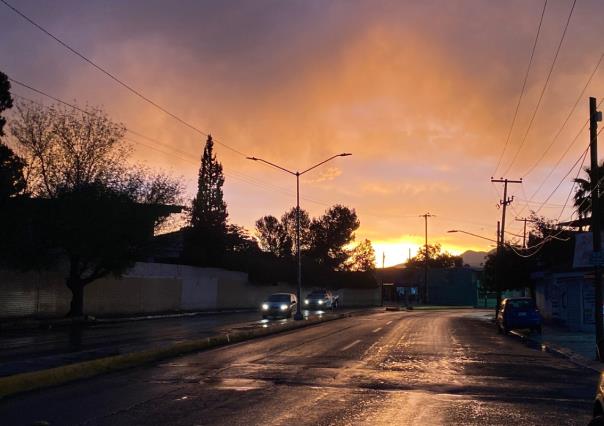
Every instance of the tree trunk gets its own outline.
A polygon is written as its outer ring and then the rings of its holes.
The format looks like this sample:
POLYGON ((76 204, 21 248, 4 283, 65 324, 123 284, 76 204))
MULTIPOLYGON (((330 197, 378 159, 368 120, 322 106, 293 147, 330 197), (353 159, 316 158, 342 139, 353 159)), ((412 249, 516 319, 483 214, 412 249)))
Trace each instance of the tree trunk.
POLYGON ((67 280, 67 287, 71 290, 72 294, 72 298, 69 311, 67 315, 69 317, 79 317, 83 316, 84 292, 84 285, 79 277, 72 277, 70 276, 67 280))

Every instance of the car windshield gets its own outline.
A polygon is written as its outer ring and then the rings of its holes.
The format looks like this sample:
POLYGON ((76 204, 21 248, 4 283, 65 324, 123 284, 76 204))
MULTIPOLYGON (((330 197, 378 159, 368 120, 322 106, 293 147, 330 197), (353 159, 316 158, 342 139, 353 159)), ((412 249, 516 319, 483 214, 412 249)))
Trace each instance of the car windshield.
POLYGON ((326 292, 313 292, 308 295, 309 298, 325 298, 326 296, 326 292))
POLYGON ((290 296, 287 294, 274 294, 270 296, 269 295, 268 301, 271 302, 282 302, 289 303, 290 301, 290 296))
POLYGON ((534 309, 535 307, 534 303, 532 300, 526 299, 520 299, 512 300, 514 299, 506 301, 506 306, 507 306, 513 309, 534 309))

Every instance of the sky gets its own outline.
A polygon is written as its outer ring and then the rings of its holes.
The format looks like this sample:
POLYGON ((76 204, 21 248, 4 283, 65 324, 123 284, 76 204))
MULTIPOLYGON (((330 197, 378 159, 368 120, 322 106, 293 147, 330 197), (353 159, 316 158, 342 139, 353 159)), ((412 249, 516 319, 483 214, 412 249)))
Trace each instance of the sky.
MULTIPOLYGON (((6 0, 30 18, 158 104, 217 140, 216 153, 225 170, 225 196, 231 221, 253 231, 255 219, 267 214, 278 216, 295 204, 295 177, 244 158, 255 155, 293 170, 302 170, 337 153, 349 152, 354 155, 336 159, 301 177, 301 206, 316 217, 336 202, 356 209, 361 222, 356 241, 367 237, 374 243, 378 266, 401 263, 424 242, 424 212, 433 214, 428 223, 429 240, 454 253, 492 249, 492 242, 466 234, 446 232, 455 229, 495 239, 502 185, 490 183, 491 176, 523 180, 522 184, 511 184, 507 195, 514 196, 506 222, 510 241, 522 233, 522 222, 514 220, 535 210, 550 219, 570 219, 573 201, 566 203, 588 142, 588 96, 604 97, 604 63, 595 68, 602 54, 602 26, 604 11, 597 0, 578 0, 547 86, 543 91, 573 0, 549 0, 522 101, 506 152, 497 168, 512 122, 544 4, 542 0, 340 1, 307 0, 269 1, 57 1, 6 0), (594 69, 595 74, 581 97, 582 91, 594 69), (541 108, 535 110, 542 90, 541 108)), ((188 198, 195 193, 197 172, 205 138, 136 96, 75 55, 0 3, 0 72, 69 102, 102 106, 112 118, 147 138, 128 133, 128 142, 134 144, 133 161, 171 173, 184 181, 188 198)), ((45 98, 15 85, 13 93, 47 103, 45 98)))

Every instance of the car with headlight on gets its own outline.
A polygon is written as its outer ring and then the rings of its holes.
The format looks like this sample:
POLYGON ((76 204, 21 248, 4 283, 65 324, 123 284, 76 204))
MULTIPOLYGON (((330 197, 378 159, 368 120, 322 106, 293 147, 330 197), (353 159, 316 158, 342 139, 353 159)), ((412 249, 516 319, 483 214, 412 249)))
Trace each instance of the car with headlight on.
POLYGON ((304 301, 304 309, 314 310, 333 309, 337 308, 339 305, 339 295, 334 295, 331 291, 323 290, 315 290, 308 294, 304 301))
POLYGON ((290 318, 296 309, 297 303, 297 298, 295 294, 287 293, 274 293, 268 297, 266 301, 263 302, 261 306, 262 318, 265 319, 271 317, 275 318, 277 317, 290 318))

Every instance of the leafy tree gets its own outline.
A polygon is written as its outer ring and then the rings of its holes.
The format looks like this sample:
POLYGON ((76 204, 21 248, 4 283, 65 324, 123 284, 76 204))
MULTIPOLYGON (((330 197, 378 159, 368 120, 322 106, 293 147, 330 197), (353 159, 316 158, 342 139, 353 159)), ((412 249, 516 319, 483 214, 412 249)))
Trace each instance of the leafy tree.
MULTIPOLYGON (((13 104, 13 100, 10 94, 10 88, 11 86, 5 73, 0 72, 0 112, 1 114, 4 110, 12 108, 13 104)), ((4 126, 6 123, 6 118, 0 116, 0 137, 4 136, 4 126)))
MULTIPOLYGON (((291 254, 295 256, 296 250, 295 244, 296 240, 297 216, 297 211, 296 207, 292 207, 289 211, 285 212, 281 217, 281 225, 289 241, 291 241, 291 254)), ((309 250, 311 242, 310 237, 310 228, 311 220, 308 212, 303 209, 300 209, 300 248, 303 253, 309 250)))
POLYGON ((223 199, 223 190, 224 178, 222 165, 217 160, 213 150, 214 142, 209 134, 203 153, 198 178, 198 192, 192 203, 190 225, 186 241, 185 258, 195 264, 217 266, 220 262, 225 249, 225 240, 227 232, 227 206, 223 199))
POLYGON ((351 255, 347 262, 347 269, 354 271, 360 271, 365 272, 374 270, 376 266, 375 263, 375 252, 370 240, 365 239, 357 245, 352 251, 351 255))
POLYGON ((5 252, 15 251, 24 254, 12 263, 26 270, 40 266, 42 258, 54 262, 67 261, 68 273, 65 282, 72 292, 70 316, 79 316, 83 314, 84 287, 94 280, 110 274, 119 275, 137 259, 155 229, 174 210, 162 205, 177 203, 181 189, 180 184, 161 174, 154 175, 140 169, 132 169, 126 162, 130 147, 123 142, 124 126, 111 121, 102 109, 88 107, 82 111, 54 106, 47 109, 30 103, 17 105, 18 117, 11 125, 11 131, 27 157, 31 183, 30 192, 38 197, 34 199, 16 200, 9 208, 13 224, 19 233, 2 231, 13 237, 0 242, 0 248, 5 252))
POLYGON ((310 247, 308 254, 315 262, 332 270, 338 270, 342 268, 349 257, 351 253, 345 247, 355 240, 355 232, 360 225, 355 210, 341 205, 335 205, 327 210, 324 215, 317 219, 313 219, 310 225, 310 247))
MULTIPOLYGON (((591 167, 586 167, 584 170, 587 176, 585 179, 584 177, 574 179, 576 186, 574 197, 574 205, 580 219, 586 218, 591 216, 591 184, 593 173, 591 167)), ((598 175, 600 179, 604 178, 604 161, 598 167, 598 175)), ((604 191, 599 191, 600 202, 604 201, 604 191)), ((603 216, 601 220, 604 219, 604 213, 603 216)))
POLYGON ((26 187, 26 183, 24 175, 25 162, 19 157, 7 146, 0 142, 0 203, 7 198, 23 193, 26 187))
POLYGON ((434 244, 432 245, 428 244, 426 251, 426 246, 422 246, 419 250, 416 256, 407 261, 407 267, 422 267, 425 265, 426 257, 428 258, 428 266, 431 268, 446 268, 461 267, 463 264, 462 258, 451 254, 445 251, 443 252, 440 244, 434 244))
POLYGON ((484 268, 484 288, 490 291, 499 292, 506 290, 521 289, 533 286, 530 277, 531 270, 533 269, 533 259, 520 257, 508 246, 503 246, 500 250, 499 254, 495 252, 490 253, 487 257, 484 268))
POLYGON ((234 253, 245 253, 256 252, 259 250, 257 242, 249 234, 243 227, 232 224, 227 225, 226 238, 226 251, 234 253))
POLYGON ((263 251, 271 253, 278 258, 283 258, 291 256, 293 244, 292 240, 283 226, 275 216, 268 215, 261 218, 256 221, 256 235, 258 239, 258 244, 263 251))

